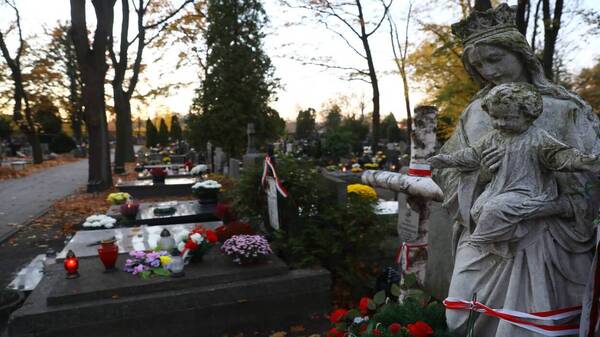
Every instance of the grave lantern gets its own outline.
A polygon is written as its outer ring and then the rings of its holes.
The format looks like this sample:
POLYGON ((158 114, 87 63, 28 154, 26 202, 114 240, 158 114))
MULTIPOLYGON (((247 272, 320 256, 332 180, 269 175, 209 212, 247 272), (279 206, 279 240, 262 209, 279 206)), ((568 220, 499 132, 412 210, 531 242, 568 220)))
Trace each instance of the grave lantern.
POLYGON ((158 242, 158 245, 161 250, 170 251, 174 248, 175 248, 175 241, 168 229, 164 228, 166 229, 163 229, 160 235, 161 237, 158 242))
POLYGON ((79 278, 78 267, 78 260, 73 251, 69 250, 64 261, 64 267, 67 272, 66 278, 69 279, 79 278))
POLYGON ((170 262, 169 267, 171 271, 171 276, 174 277, 180 277, 184 276, 184 271, 183 273, 184 265, 184 261, 179 251, 175 249, 172 253, 171 260, 171 264, 170 262))

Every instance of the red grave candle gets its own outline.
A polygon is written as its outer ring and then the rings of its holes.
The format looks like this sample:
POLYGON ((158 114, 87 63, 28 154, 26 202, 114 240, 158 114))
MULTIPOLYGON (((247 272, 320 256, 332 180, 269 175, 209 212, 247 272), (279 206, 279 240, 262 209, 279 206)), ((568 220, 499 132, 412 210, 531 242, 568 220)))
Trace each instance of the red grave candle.
POLYGON ((78 260, 73 251, 69 250, 64 261, 64 267, 67 272, 67 274, 66 278, 69 279, 73 279, 79 277, 78 268, 78 260))

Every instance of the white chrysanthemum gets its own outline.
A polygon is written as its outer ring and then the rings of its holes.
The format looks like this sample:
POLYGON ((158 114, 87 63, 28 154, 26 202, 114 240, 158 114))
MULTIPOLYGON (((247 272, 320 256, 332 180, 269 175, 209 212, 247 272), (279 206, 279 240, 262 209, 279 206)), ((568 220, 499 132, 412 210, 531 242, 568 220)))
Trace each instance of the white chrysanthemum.
POLYGON ((193 242, 199 245, 200 244, 204 241, 204 237, 200 234, 199 233, 195 233, 191 235, 190 238, 193 242))
POLYGON ((115 224, 117 220, 111 217, 105 215, 97 214, 87 217, 86 220, 82 226, 86 228, 97 228, 101 227, 110 228, 114 227, 115 224))
POLYGON ((192 187, 193 190, 202 188, 207 189, 219 189, 223 186, 221 184, 216 181, 212 180, 206 180, 204 181, 195 183, 192 187))

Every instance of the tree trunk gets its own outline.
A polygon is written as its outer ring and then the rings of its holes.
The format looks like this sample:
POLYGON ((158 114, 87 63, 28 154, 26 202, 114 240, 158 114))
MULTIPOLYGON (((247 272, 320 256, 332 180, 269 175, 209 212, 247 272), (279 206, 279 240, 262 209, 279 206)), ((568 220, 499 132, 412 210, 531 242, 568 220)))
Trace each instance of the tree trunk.
POLYGON ((134 161, 133 138, 133 130, 131 118, 131 109, 130 102, 125 93, 117 89, 114 89, 114 98, 116 114, 116 133, 115 164, 114 173, 122 173, 125 171, 124 167, 125 163, 134 161))
POLYGON ((369 36, 366 31, 365 22, 360 1, 356 0, 356 4, 359 12, 359 19, 361 26, 361 38, 367 61, 369 72, 370 81, 372 88, 373 116, 372 114, 372 149, 375 153, 378 149, 378 143, 380 135, 380 95, 377 76, 368 39, 369 36))
POLYGON ((107 122, 105 110, 104 91, 104 73, 100 70, 96 71, 89 71, 94 78, 83 87, 83 93, 85 105, 84 114, 88 131, 89 149, 89 167, 88 184, 87 188, 88 192, 93 192, 102 191, 112 186, 112 177, 110 167, 110 153, 107 122))
POLYGON ((543 9, 544 35, 544 47, 542 59, 543 67, 546 77, 552 81, 554 80, 553 67, 553 62, 558 34, 560 29, 562 12, 563 10, 563 0, 556 0, 553 18, 550 14, 550 5, 549 0, 543 0, 542 11, 543 9))
POLYGON ((516 24, 518 29, 522 34, 526 36, 527 32, 528 23, 529 15, 528 15, 530 7, 530 0, 518 0, 517 6, 516 17, 516 24))

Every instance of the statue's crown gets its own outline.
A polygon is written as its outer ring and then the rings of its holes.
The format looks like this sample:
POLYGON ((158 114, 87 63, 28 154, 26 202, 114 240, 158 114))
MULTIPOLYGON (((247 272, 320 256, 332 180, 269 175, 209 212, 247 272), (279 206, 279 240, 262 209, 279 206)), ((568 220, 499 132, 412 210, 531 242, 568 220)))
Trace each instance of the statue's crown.
POLYGON ((474 11, 465 19, 451 26, 453 34, 462 40, 464 45, 486 38, 490 36, 508 31, 518 31, 515 24, 516 14, 516 7, 511 7, 504 2, 496 7, 483 11, 474 11))

